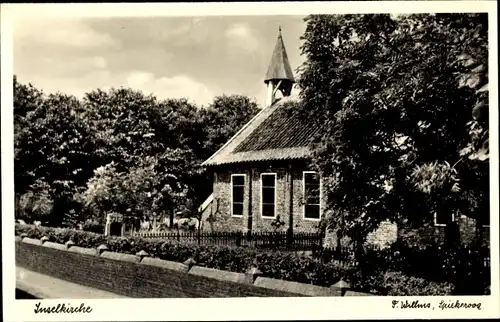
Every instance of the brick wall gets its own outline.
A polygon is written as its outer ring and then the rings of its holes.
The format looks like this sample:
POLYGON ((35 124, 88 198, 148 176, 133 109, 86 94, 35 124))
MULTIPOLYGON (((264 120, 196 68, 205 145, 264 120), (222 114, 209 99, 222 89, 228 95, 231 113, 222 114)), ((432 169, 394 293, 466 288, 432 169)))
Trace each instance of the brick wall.
MULTIPOLYGON (((409 228, 401 226, 398 230, 398 237, 403 239, 412 240, 416 243, 423 244, 434 243, 436 242, 441 243, 445 241, 446 231, 446 227, 442 226, 437 226, 431 223, 418 228, 409 228)), ((455 219, 458 224, 460 242, 463 244, 471 244, 475 239, 480 239, 489 244, 489 228, 477 227, 475 219, 465 216, 460 216, 455 219)))
MULTIPOLYGON (((431 223, 418 228, 410 228, 402 226, 398 227, 398 225, 387 221, 382 221, 377 229, 367 235, 366 241, 366 245, 382 247, 381 248, 389 246, 399 239, 403 239, 407 242, 422 245, 437 243, 443 243, 445 240, 445 227, 441 226, 436 226, 431 223)), ((464 216, 457 219, 458 225, 460 242, 463 244, 469 244, 478 239, 482 240, 484 244, 489 245, 489 226, 478 230, 475 219, 464 216)), ((337 240, 336 232, 327 232, 325 239, 325 247, 335 247, 337 240)), ((344 238, 339 242, 343 245, 348 245, 352 243, 349 238, 344 238)))
MULTIPOLYGON (((217 231, 246 231, 248 225, 249 207, 252 206, 252 231, 273 231, 274 227, 270 224, 276 219, 265 218, 261 216, 261 183, 260 179, 262 173, 276 173, 277 178, 276 187, 276 213, 285 224, 279 230, 284 231, 289 228, 290 198, 290 172, 288 167, 282 166, 273 167, 269 166, 264 168, 263 167, 220 169, 216 172, 215 177, 213 190, 214 194, 214 201, 212 205, 212 213, 218 209, 216 220, 212 225, 213 229, 217 231), (231 216, 231 174, 245 174, 245 184, 244 213, 242 217, 237 217, 231 216), (249 195, 250 189, 250 184, 252 189, 251 196, 251 204, 249 195)), ((316 232, 318 225, 318 220, 304 220, 302 203, 303 195, 302 168, 296 167, 293 172, 292 176, 293 186, 293 228, 295 232, 316 232)), ((204 223, 204 226, 210 227, 210 223, 204 223)))
MULTIPOLYGON (((204 224, 204 226, 211 227, 216 231, 246 231, 248 224, 248 206, 249 208, 248 196, 249 190, 247 186, 244 188, 245 194, 243 209, 244 215, 241 217, 237 217, 231 216, 231 174, 247 174, 246 169, 235 169, 235 171, 220 171, 215 173, 214 185, 213 190, 214 196, 214 200, 212 203, 212 213, 214 214, 215 220, 212 224, 204 224)), ((248 185, 248 175, 245 178, 245 184, 248 185)))
POLYGON ((385 221, 380 223, 379 227, 374 231, 368 234, 366 240, 367 244, 377 246, 382 248, 388 246, 396 241, 398 236, 397 224, 385 221))
MULTIPOLYGON (((89 249, 73 246, 68 248, 64 245, 46 242, 28 238, 16 238, 16 265, 32 271, 82 285, 134 298, 171 298, 230 297, 261 297, 314 296, 341 296, 341 291, 335 287, 330 288, 272 279, 253 275, 230 272, 196 266, 190 267, 183 264, 147 257, 116 253, 105 251, 100 253, 95 249, 89 249)), ((348 296, 356 294, 347 293, 342 295, 348 296)))
MULTIPOLYGON (((289 228, 290 180, 290 173, 288 165, 282 165, 260 167, 256 166, 242 167, 231 167, 221 168, 216 172, 213 189, 214 197, 212 212, 215 212, 218 202, 218 211, 215 222, 211 225, 215 231, 246 231, 248 227, 249 206, 252 205, 252 231, 273 231, 274 227, 270 224, 275 220, 261 217, 260 174, 266 172, 277 173, 276 200, 276 210, 285 224, 279 230, 284 231, 289 228), (245 183, 244 213, 242 217, 231 217, 231 174, 246 174, 245 183), (251 203, 249 197, 250 183, 252 188, 251 203), (250 170, 252 170, 252 177, 250 181, 250 170)), ((432 225, 428 225, 417 229, 403 227, 399 227, 394 223, 383 221, 376 230, 367 236, 367 244, 384 247, 390 245, 399 238, 412 238, 421 243, 436 242, 444 242, 445 228, 432 225)), ((303 170, 307 169, 302 165, 296 164, 292 173, 293 189, 293 232, 316 232, 318 227, 318 221, 304 219, 302 202, 303 198, 303 170)), ((471 243, 476 237, 478 232, 476 228, 475 220, 467 217, 462 216, 457 219, 460 229, 461 243, 471 243)), ((482 234, 484 235, 483 240, 488 240, 489 228, 484 228, 482 234)), ((203 223, 204 227, 210 227, 210 223, 203 223)), ((336 238, 330 238, 332 243, 336 238)))

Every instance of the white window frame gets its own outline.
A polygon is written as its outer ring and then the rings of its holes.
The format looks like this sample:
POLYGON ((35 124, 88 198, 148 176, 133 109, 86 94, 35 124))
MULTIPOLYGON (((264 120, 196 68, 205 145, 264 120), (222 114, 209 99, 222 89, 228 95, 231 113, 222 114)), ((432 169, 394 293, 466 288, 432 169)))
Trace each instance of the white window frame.
POLYGON ((231 191, 231 207, 230 205, 231 211, 231 217, 235 217, 240 218, 244 216, 245 208, 245 201, 244 203, 245 197, 244 199, 245 193, 245 188, 247 180, 246 179, 246 174, 231 174, 231 183, 230 187, 231 191), (244 178, 244 182, 243 186, 244 190, 243 199, 243 214, 239 215, 235 215, 233 211, 233 203, 234 205, 233 196, 233 177, 237 177, 235 176, 240 176, 244 178))
POLYGON ((308 218, 305 216, 306 214, 305 210, 306 206, 306 197, 305 192, 306 194, 305 183, 305 175, 310 173, 317 174, 319 173, 315 171, 303 171, 302 184, 303 191, 302 196, 303 197, 302 214, 303 220, 310 221, 320 221, 322 217, 322 213, 323 207, 322 208, 323 186, 321 176, 319 178, 320 193, 319 200, 319 218, 308 218))
POLYGON ((275 172, 268 172, 264 173, 260 173, 260 210, 261 218, 266 219, 276 219, 277 217, 277 173, 275 172), (274 216, 272 217, 267 216, 263 216, 263 182, 262 177, 265 175, 273 175, 275 180, 274 181, 274 216))
MULTIPOLYGON (((437 222, 437 212, 435 212, 434 215, 434 226, 439 227, 445 227, 448 225, 446 224, 441 224, 437 222)), ((453 212, 451 215, 451 222, 454 222, 455 220, 455 215, 453 212)))

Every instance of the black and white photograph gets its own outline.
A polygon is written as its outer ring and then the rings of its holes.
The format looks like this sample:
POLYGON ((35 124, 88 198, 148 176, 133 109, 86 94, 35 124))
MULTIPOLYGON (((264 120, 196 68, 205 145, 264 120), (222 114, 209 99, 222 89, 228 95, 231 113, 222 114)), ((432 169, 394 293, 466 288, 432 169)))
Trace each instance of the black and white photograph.
MULTIPOLYGON (((465 11, 420 10, 413 12, 369 12, 335 11, 335 4, 326 12, 267 13, 263 2, 260 11, 235 14, 194 14, 165 15, 169 7, 150 15, 138 15, 37 14, 36 5, 2 5, 2 18, 10 13, 12 73, 2 73, 2 92, 12 93, 10 105, 2 99, 2 120, 8 114, 10 127, 2 126, 2 204, 10 202, 9 213, 3 207, 3 248, 11 250, 3 266, 12 264, 11 285, 15 287, 15 302, 27 308, 34 319, 63 319, 97 312, 92 300, 246 298, 317 298, 323 301, 355 297, 361 302, 388 297, 384 309, 411 314, 478 314, 487 309, 498 315, 498 307, 487 306, 498 286, 498 246, 498 190, 498 152, 497 66, 491 66, 492 30, 498 27, 490 9, 465 11)), ((100 4, 87 5, 98 12, 100 4)))

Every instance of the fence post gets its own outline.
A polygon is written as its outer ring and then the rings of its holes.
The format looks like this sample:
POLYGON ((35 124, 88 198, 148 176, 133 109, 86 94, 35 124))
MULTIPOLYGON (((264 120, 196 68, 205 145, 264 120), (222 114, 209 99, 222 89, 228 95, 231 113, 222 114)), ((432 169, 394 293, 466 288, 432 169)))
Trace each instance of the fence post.
POLYGON ((241 246, 241 242, 242 232, 238 231, 236 235, 236 245, 237 247, 241 246))

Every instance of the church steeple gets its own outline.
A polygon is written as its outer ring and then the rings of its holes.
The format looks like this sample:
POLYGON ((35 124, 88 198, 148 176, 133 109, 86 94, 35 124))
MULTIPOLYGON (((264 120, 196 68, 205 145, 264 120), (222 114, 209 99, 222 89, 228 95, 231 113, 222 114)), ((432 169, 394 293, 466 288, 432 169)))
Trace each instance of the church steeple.
POLYGON ((283 96, 290 96, 292 87, 295 82, 284 44, 281 32, 281 27, 279 27, 279 32, 278 37, 264 81, 268 88, 267 105, 271 105, 274 103, 277 90, 280 90, 283 96))

